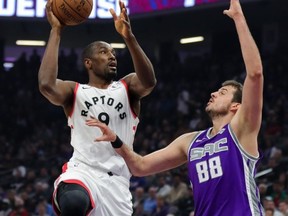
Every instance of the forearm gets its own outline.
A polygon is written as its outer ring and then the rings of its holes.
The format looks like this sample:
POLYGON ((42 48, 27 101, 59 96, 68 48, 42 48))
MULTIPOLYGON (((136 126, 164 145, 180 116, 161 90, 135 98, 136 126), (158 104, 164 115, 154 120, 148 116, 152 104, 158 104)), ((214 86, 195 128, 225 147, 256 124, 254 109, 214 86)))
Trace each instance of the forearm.
POLYGON ((262 66, 261 57, 259 51, 250 31, 245 18, 243 14, 240 14, 234 18, 234 20, 239 39, 243 58, 246 67, 247 75, 250 75, 252 78, 256 75, 262 74, 262 66))
POLYGON ((61 29, 59 28, 52 28, 50 32, 50 35, 46 49, 41 63, 38 75, 39 87, 52 86, 56 84, 56 81, 58 73, 58 55, 60 43, 60 39, 61 29))
POLYGON ((115 151, 121 156, 122 156, 126 163, 132 175, 137 176, 144 176, 144 173, 140 170, 142 170, 141 166, 143 159, 144 158, 140 155, 139 155, 136 153, 125 144, 124 144, 119 148, 115 148, 115 151))
POLYGON ((122 156, 131 172, 135 176, 146 176, 154 174, 177 167, 185 163, 187 158, 186 154, 178 147, 179 143, 175 144, 179 141, 175 141, 165 148, 161 149, 149 154, 142 156, 136 153, 130 148, 124 144, 117 148, 114 147, 116 152, 121 156, 122 156))
POLYGON ((140 46, 135 37, 132 33, 129 38, 124 38, 124 40, 128 48, 132 58, 133 62, 134 68, 138 77, 142 84, 145 88, 150 88, 155 86, 156 84, 156 79, 153 66, 151 62, 143 50, 140 46))

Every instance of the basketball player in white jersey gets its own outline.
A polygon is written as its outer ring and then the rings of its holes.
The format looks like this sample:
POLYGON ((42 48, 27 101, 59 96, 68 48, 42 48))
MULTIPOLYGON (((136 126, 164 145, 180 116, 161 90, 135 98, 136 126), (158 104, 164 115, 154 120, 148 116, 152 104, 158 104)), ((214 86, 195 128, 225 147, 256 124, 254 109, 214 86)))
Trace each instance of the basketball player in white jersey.
POLYGON ((116 30, 122 37, 128 47, 133 61, 135 72, 129 74, 118 81, 113 81, 117 74, 117 62, 114 49, 107 42, 97 41, 90 44, 83 50, 82 56, 84 65, 88 72, 89 80, 87 84, 82 84, 72 81, 65 81, 57 78, 58 70, 58 58, 62 26, 51 10, 52 0, 48 0, 46 7, 47 18, 51 26, 50 37, 43 57, 38 76, 40 91, 52 104, 63 107, 71 130, 71 144, 74 150, 71 158, 62 168, 63 172, 55 182, 55 190, 53 194, 53 206, 58 215, 65 216, 82 216, 86 215, 101 216, 132 216, 132 208, 131 195, 129 189, 129 181, 131 174, 123 158, 116 153, 110 143, 95 145, 94 140, 95 134, 100 136, 101 132, 98 128, 92 128, 86 125, 85 121, 89 118, 94 117, 107 124, 132 148, 135 132, 139 121, 138 117, 140 110, 140 99, 149 94, 155 86, 156 82, 153 66, 141 48, 132 32, 126 8, 123 2, 118 2, 121 9, 119 17, 112 8, 110 12, 113 17, 116 30))

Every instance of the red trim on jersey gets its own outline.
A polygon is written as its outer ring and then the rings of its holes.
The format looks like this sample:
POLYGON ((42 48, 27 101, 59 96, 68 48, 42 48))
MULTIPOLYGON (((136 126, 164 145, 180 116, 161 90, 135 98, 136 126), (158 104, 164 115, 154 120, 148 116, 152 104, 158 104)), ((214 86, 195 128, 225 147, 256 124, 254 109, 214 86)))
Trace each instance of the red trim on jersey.
POLYGON ((62 167, 62 173, 66 172, 66 171, 68 168, 68 163, 65 163, 62 167))
POLYGON ((118 80, 125 86, 126 90, 126 92, 127 94, 130 107, 130 109, 132 113, 134 118, 138 117, 136 113, 134 111, 131 105, 130 96, 128 92, 128 86, 124 79, 120 79, 122 80, 118 80))
POLYGON ((69 116, 70 118, 73 114, 75 106, 76 100, 76 95, 79 85, 79 83, 76 83, 74 90, 73 106, 72 109, 71 114, 70 112, 69 116))

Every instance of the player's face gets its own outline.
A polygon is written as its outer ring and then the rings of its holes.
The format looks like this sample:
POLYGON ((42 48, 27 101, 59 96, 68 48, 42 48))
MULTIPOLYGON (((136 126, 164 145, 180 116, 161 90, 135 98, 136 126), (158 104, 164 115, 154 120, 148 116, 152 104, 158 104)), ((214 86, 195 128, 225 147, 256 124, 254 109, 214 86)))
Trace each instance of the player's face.
POLYGON ((93 72, 96 76, 100 77, 108 81, 114 80, 117 74, 117 66, 116 53, 114 49, 112 48, 110 44, 103 42, 96 44, 93 56, 91 59, 92 63, 91 64, 91 68, 93 72))
POLYGON ((211 93, 211 97, 206 106, 206 111, 211 117, 216 116, 223 116, 229 113, 230 108, 232 103, 233 95, 234 97, 235 88, 234 88, 231 86, 223 86, 225 87, 221 87, 218 91, 211 93))

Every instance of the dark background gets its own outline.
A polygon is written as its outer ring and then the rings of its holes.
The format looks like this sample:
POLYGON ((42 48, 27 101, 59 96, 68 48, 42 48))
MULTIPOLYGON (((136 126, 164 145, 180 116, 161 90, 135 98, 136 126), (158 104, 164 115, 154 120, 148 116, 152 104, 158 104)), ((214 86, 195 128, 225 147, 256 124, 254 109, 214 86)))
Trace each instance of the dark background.
MULTIPOLYGON (((222 14, 223 10, 229 8, 229 3, 215 6, 216 7, 206 6, 165 13, 165 12, 146 14, 139 16, 131 16, 131 20, 133 31, 142 45, 150 49, 169 43, 180 50, 188 46, 178 45, 179 39, 183 37, 203 35, 209 40, 209 48, 217 48, 226 43, 229 44, 230 40, 234 40, 234 29, 232 25, 232 21, 222 14)), ((263 0, 242 3, 250 27, 260 46, 266 36, 269 42, 273 42, 273 34, 277 33, 280 41, 285 43, 287 37, 288 7, 288 1, 284 0, 263 0), (269 25, 274 25, 273 30, 267 30, 269 25)), ((112 20, 108 20, 104 21, 100 20, 92 21, 90 20, 78 26, 68 27, 64 30, 61 45, 63 47, 69 47, 80 48, 95 40, 104 40, 110 42, 122 42, 122 38, 115 32, 114 26, 112 20)), ((37 19, 36 21, 24 19, 15 21, 6 18, 0 20, 1 40, 5 47, 14 47, 16 39, 28 39, 47 40, 50 28, 49 24, 45 19, 41 20, 37 19)))

